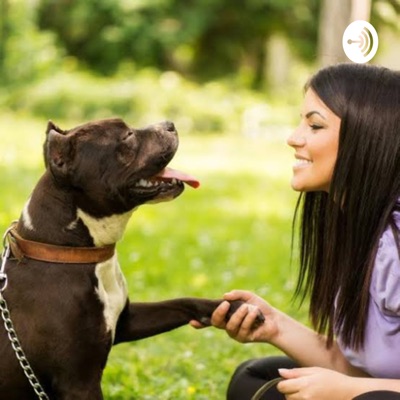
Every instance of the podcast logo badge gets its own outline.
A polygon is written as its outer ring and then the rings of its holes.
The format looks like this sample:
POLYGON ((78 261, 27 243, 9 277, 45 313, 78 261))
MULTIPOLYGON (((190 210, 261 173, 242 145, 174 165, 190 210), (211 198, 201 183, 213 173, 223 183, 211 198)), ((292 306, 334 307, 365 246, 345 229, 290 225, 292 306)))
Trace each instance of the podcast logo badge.
POLYGON ((365 63, 371 60, 376 54, 378 47, 378 34, 374 27, 367 21, 358 20, 351 23, 346 29, 343 35, 342 42, 343 49, 347 57, 352 61, 356 63, 365 63))

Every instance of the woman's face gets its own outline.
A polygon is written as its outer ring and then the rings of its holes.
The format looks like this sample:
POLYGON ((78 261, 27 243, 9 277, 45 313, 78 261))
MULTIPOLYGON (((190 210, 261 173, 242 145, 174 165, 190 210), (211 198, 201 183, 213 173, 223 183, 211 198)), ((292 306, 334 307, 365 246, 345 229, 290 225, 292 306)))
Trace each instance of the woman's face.
POLYGON ((308 89, 305 96, 301 112, 301 120, 299 125, 287 140, 288 145, 294 148, 295 152, 295 161, 293 167, 293 177, 291 183, 292 188, 297 191, 329 191, 334 166, 337 158, 339 137, 340 122, 340 118, 331 111, 311 89, 308 89))

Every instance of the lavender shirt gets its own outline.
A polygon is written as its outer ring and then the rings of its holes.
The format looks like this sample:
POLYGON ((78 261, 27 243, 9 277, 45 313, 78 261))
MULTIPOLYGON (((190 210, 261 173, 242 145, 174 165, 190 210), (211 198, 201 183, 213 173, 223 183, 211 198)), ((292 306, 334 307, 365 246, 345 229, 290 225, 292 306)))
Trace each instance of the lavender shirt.
MULTIPOLYGON (((338 334, 338 344, 343 354, 351 364, 362 369, 372 376, 379 378, 400 378, 400 262, 399 255, 392 230, 389 226, 381 237, 372 275, 370 290, 370 299, 364 348, 358 351, 344 346, 338 334)), ((395 212, 394 216, 396 224, 400 228, 400 212, 395 212)))

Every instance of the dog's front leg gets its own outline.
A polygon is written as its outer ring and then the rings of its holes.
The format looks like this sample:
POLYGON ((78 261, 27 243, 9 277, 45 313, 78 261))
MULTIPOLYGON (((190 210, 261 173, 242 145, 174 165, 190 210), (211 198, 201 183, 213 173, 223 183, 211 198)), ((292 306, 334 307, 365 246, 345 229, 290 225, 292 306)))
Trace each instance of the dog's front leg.
MULTIPOLYGON (((186 324, 192 319, 197 320, 204 324, 205 326, 210 325, 210 319, 213 311, 223 300, 214 300, 195 298, 179 298, 160 302, 148 303, 128 303, 121 314, 117 325, 114 344, 141 339, 172 330, 186 324)), ((244 302, 238 301, 231 303, 231 306, 230 315, 244 302)))

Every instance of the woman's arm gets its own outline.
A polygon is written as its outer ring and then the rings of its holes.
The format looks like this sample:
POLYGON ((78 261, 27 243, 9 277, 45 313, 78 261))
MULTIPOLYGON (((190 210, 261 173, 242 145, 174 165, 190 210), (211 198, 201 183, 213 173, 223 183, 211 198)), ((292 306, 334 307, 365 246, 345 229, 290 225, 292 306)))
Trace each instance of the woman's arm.
POLYGON ((326 339, 309 328, 271 306, 264 300, 249 291, 234 290, 223 297, 227 300, 241 300, 247 302, 231 317, 229 321, 225 323, 225 315, 229 308, 229 303, 222 303, 215 311, 212 318, 212 324, 221 329, 225 329, 229 336, 240 342, 267 342, 278 348, 303 367, 317 366, 334 370, 352 376, 369 376, 362 371, 352 366, 342 354, 335 342, 330 348, 326 348, 326 339), (265 316, 264 324, 255 329, 252 328, 257 314, 258 307, 265 316))
POLYGON ((352 377, 324 368, 313 367, 311 368, 296 368, 288 370, 286 369, 279 370, 281 376, 286 379, 279 383, 277 387, 280 392, 283 393, 288 400, 294 399, 299 400, 307 399, 318 400, 348 400, 365 393, 380 390, 387 390, 400 393, 400 380, 390 379, 366 378, 359 378, 352 377))
MULTIPOLYGON (((286 369, 278 370, 284 379, 276 388, 289 400, 350 400, 357 396, 371 391, 388 390, 400 393, 400 380, 371 378, 363 371, 352 366, 343 355, 335 342, 330 348, 326 348, 326 339, 311 329, 271 306, 261 298, 250 292, 246 291, 235 290, 224 295, 225 300, 241 300, 247 303, 239 308, 231 317, 229 321, 225 322, 225 316, 230 306, 229 302, 224 302, 213 312, 212 323, 215 327, 226 330, 228 335, 239 342, 264 342, 269 343, 280 349, 299 364, 303 368, 286 369), (258 313, 259 308, 266 318, 264 324, 254 329, 253 325, 258 313)), ((191 324, 195 327, 200 327, 199 323, 192 320, 191 324)))
POLYGON ((333 343, 331 347, 327 348, 326 343, 326 338, 280 311, 276 311, 275 319, 278 327, 278 332, 270 343, 284 352, 301 366, 307 367, 316 366, 324 368, 328 368, 351 376, 369 376, 365 372, 351 365, 343 355, 336 342, 333 343))

